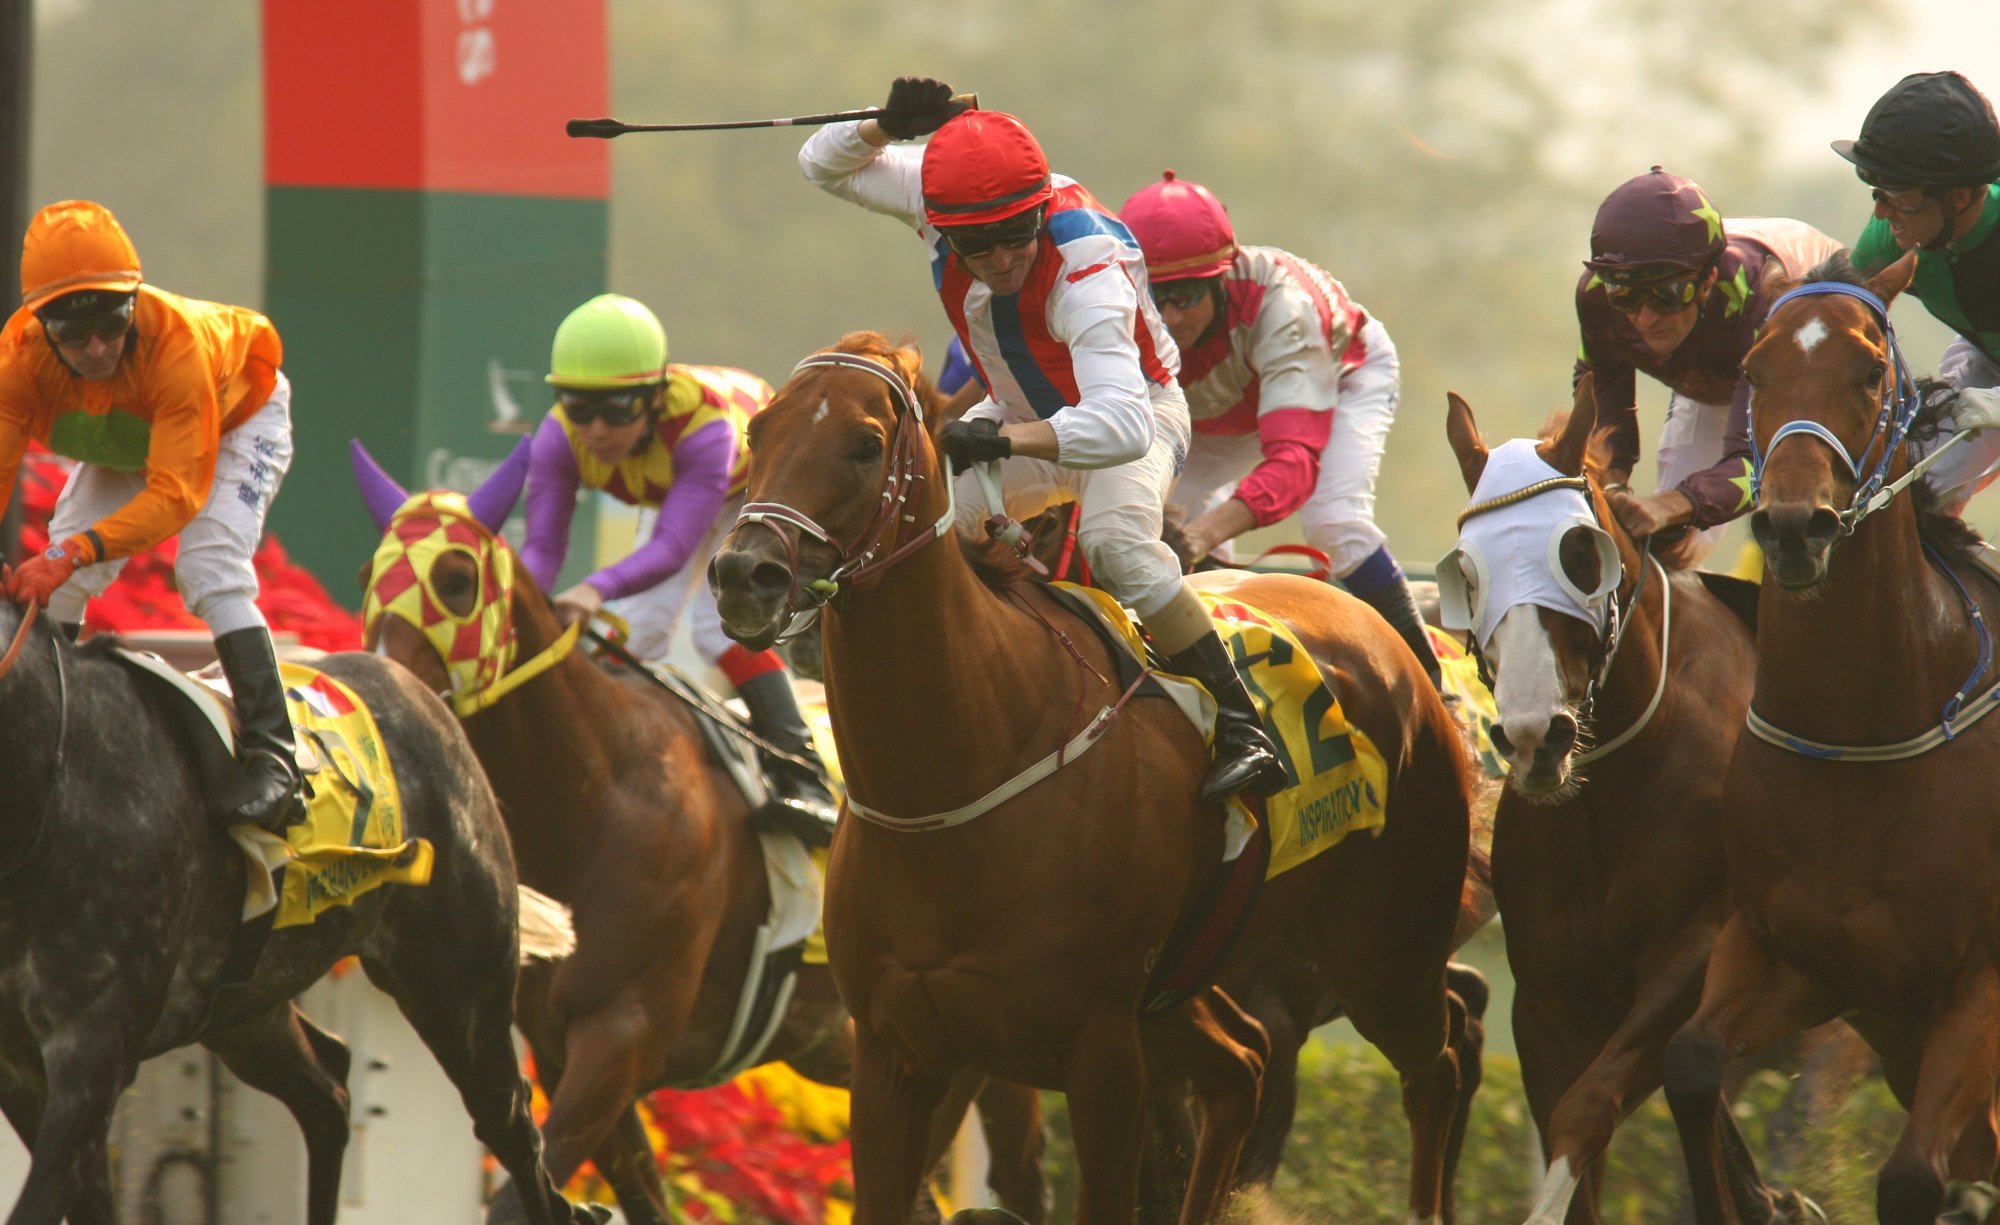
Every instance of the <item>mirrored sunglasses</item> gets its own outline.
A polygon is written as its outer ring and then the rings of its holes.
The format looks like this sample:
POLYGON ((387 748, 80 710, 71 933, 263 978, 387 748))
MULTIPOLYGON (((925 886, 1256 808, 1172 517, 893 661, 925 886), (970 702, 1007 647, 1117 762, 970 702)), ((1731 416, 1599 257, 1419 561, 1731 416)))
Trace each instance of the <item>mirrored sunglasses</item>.
POLYGON ((45 332, 53 342, 63 345, 80 345, 95 337, 115 338, 125 333, 131 326, 134 312, 134 298, 127 296, 109 310, 82 316, 62 318, 46 313, 39 314, 45 332))
POLYGON ((943 227, 940 232, 951 249, 962 259, 984 256, 1001 247, 1018 248, 1034 243, 1042 232, 1043 210, 1037 208, 1022 216, 985 226, 943 227))
POLYGON ((1693 303, 1701 277, 1701 273, 1692 273, 1685 276, 1635 285, 1624 285, 1606 282, 1605 289, 1608 301, 1615 310, 1627 314, 1635 314, 1650 305, 1658 314, 1671 314, 1684 310, 1693 303))
POLYGON ((564 390, 559 393, 559 403, 567 419, 575 426, 586 426, 597 420, 614 427, 629 425, 644 416, 653 390, 652 386, 632 389, 598 390, 564 390))
POLYGON ((1151 285, 1150 290, 1154 302, 1158 307, 1186 311, 1211 294, 1219 278, 1207 277, 1186 279, 1151 285))

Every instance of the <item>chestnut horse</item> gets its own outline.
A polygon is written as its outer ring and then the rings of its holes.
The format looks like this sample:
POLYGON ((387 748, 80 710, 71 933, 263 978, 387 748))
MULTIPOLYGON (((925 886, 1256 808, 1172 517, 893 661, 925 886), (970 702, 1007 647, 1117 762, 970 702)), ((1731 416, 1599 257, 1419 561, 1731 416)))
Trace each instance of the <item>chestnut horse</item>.
POLYGON ((1620 1121, 1661 1086, 1660 1052, 1698 1004, 1708 953, 1725 912, 1720 825, 1722 778, 1748 705, 1754 658, 1753 630, 1710 586, 1737 580, 1667 571, 1619 525, 1585 459, 1596 415, 1590 378, 1579 382, 1567 419, 1541 441, 1507 443, 1505 465, 1493 467, 1469 404, 1452 393, 1445 429, 1473 503, 1460 515, 1461 545, 1438 566, 1442 610, 1449 628, 1469 631, 1492 673, 1499 720, 1492 739, 1513 770, 1494 819, 1493 876, 1515 982, 1514 1031, 1526 1093, 1548 1165, 1529 1225, 1594 1225, 1607 1145, 1620 1121))
MULTIPOLYGON (((710 567, 726 628, 747 646, 767 646, 825 600, 824 659, 832 721, 850 793, 829 869, 826 927, 834 971, 858 1026, 853 1125, 858 1225, 893 1221, 923 1171, 926 1121, 963 1067, 1067 1093, 1080 1180, 1079 1219, 1098 1223, 1134 1220, 1149 1075, 1190 1079, 1203 1124, 1181 1220, 1213 1219, 1255 1110, 1265 1036, 1213 987, 1180 1006, 1140 1015, 1156 957, 1202 900, 1223 853, 1223 814, 1194 798, 1208 758, 1199 734, 1169 702, 1123 700, 1115 666, 1093 631, 1016 568, 969 554, 953 531, 954 495, 930 436, 940 409, 915 352, 858 332, 805 361, 751 426, 750 504, 710 567)), ((1355 837, 1269 883, 1230 960, 1292 977, 1333 999, 1400 1071, 1413 1137, 1412 1218, 1440 1218, 1460 1101, 1464 1021, 1448 1001, 1445 978, 1467 867, 1472 776, 1457 730, 1415 659, 1372 610, 1319 582, 1227 572, 1201 579, 1290 624, 1351 718, 1387 757, 1390 818, 1378 837, 1355 837)))
MULTIPOLYGON (((552 1100, 543 1128, 549 1168, 560 1183, 593 1157, 631 1222, 669 1222, 655 1160, 632 1103, 643 1091, 710 1082, 735 1020, 755 941, 771 907, 764 848, 738 785, 710 756, 690 708, 629 671, 616 676, 570 646, 550 604, 496 533, 521 488, 526 448, 462 503, 431 495, 409 497, 356 446, 356 472, 385 542, 366 576, 371 595, 379 595, 399 553, 447 619, 465 626, 495 613, 516 642, 512 664, 485 677, 489 689, 457 694, 439 646, 401 615, 376 615, 365 628, 368 647, 411 670, 425 685, 458 699, 463 726, 499 797, 523 880, 573 908, 577 950, 551 972, 525 975, 519 1020, 552 1100), (455 545, 421 557, 396 546, 449 523, 457 534, 455 545)), ((846 1088, 852 1051, 851 1029, 826 966, 804 965, 763 1060, 784 1060, 815 1081, 846 1088)), ((1040 1172, 1031 1165, 1024 1172, 1002 1169, 1034 1197, 1009 1207, 1040 1220, 1040 1172)), ((930 1147, 941 1152, 965 1107, 966 1084, 930 1147)), ((996 1136, 995 1152, 1030 1154, 1027 1139, 996 1136)), ((935 1205, 912 1194, 918 1209, 919 1219, 935 1219, 935 1205)), ((503 1220, 509 1204, 497 1197, 492 1220, 503 1220)), ((1002 1085, 991 1092, 1030 1093, 1002 1085)))
POLYGON ((1930 1225, 1948 1201, 1948 1183, 1990 1179, 1996 1163, 1995 1086, 2000 1074, 2000 791, 2000 720, 1976 722, 2000 694, 1992 685, 1989 626, 2000 613, 2000 588, 1970 561, 1977 541, 1957 522, 1924 513, 1919 499, 1896 496, 1917 472, 1905 442, 1920 406, 1887 318, 1888 304, 1908 285, 1915 257, 1907 256, 1864 283, 1839 255, 1774 304, 1743 366, 1755 389, 1751 426, 1762 459, 1752 529, 1766 556, 1749 735, 1739 738, 1725 781, 1724 846, 1734 906, 1715 942, 1698 1012, 1666 1048, 1665 1078, 1701 1222, 1763 1220, 1769 1197, 1734 1197, 1721 1185, 1718 1088, 1723 1059, 1840 1014, 1880 1053, 1889 1086, 1909 1111, 1906 1127, 1877 1179, 1877 1214, 1884 1225, 1930 1225))

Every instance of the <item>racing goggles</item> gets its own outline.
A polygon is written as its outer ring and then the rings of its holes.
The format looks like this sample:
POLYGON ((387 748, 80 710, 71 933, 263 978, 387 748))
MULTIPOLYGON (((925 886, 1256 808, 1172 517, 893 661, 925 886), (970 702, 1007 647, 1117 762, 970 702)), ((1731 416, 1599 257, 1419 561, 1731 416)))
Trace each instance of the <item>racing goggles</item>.
POLYGON ((55 344, 73 346, 82 345, 94 337, 115 338, 124 334, 132 325, 135 297, 128 294, 106 309, 85 314, 63 317, 47 311, 37 313, 46 334, 55 344))
POLYGON ((987 255, 999 248, 1018 248, 1034 243, 1039 237, 1043 226, 1044 210, 1039 207, 1017 216, 986 225, 942 227, 939 231, 952 251, 963 260, 987 255))
POLYGON ((1932 190, 1924 187, 1897 188, 1876 186, 1871 189, 1871 197, 1874 203, 1886 207, 1894 212, 1907 215, 1919 212, 1928 206, 1933 198, 1932 190))
POLYGON ((559 404, 565 416, 573 426, 584 427, 600 419, 611 428, 630 425, 645 415, 655 390, 654 384, 641 387, 622 389, 563 390, 559 392, 559 404))
POLYGON ((1621 284, 1607 280, 1605 286, 1606 297, 1613 309, 1625 314, 1638 314, 1642 308, 1650 305, 1657 314, 1674 314, 1686 309, 1692 304, 1704 273, 1696 271, 1664 279, 1653 280, 1642 284, 1621 284))
POLYGON ((1186 311, 1211 294, 1220 282, 1220 277, 1201 277, 1178 280, 1150 285, 1150 293, 1157 308, 1164 309, 1171 308, 1178 311, 1186 311))

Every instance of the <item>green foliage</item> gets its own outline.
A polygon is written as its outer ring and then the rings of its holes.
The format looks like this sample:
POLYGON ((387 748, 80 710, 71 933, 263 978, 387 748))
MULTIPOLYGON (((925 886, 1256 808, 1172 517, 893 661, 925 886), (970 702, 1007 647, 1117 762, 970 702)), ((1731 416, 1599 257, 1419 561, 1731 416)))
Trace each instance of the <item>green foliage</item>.
MULTIPOLYGON (((1379 1053, 1358 1043, 1318 1041, 1305 1048, 1300 1063, 1300 1109, 1270 1206, 1301 1221, 1384 1222, 1405 1220, 1409 1143, 1396 1075, 1379 1053)), ((1735 1106, 1736 1115, 1770 1182, 1798 1189, 1820 1203, 1834 1220, 1872 1220, 1875 1174, 1902 1128, 1903 1116, 1879 1078, 1867 1079, 1826 1117, 1792 1129, 1789 1145, 1780 1133, 1793 1081, 1776 1072, 1761 1072, 1749 1079, 1735 1106)), ((1455 1183, 1459 1220, 1471 1225, 1517 1221, 1526 1215, 1538 1186, 1533 1134, 1516 1060, 1489 1054, 1455 1183)), ((1652 1225, 1686 1218, 1684 1172, 1671 1118, 1662 1096, 1657 1093, 1620 1128, 1610 1152, 1602 1202, 1606 1225, 1652 1225)), ((1064 1219, 1074 1204, 1075 1173, 1062 1098, 1050 1093, 1043 1102, 1052 1135, 1047 1167, 1059 1198, 1056 1219, 1064 1219)))

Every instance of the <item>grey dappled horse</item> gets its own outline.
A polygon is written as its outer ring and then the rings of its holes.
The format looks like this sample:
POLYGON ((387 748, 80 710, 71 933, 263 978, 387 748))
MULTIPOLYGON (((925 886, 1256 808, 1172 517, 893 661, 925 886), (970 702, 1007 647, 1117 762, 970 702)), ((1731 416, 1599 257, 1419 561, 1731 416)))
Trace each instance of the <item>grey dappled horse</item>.
MULTIPOLYGON (((219 987, 241 921, 246 862, 209 817, 189 736, 159 685, 117 662, 101 643, 72 647, 43 620, 29 628, 13 666, 0 677, 0 1109, 32 1150, 32 1170, 6 1225, 115 1225, 105 1145, 113 1108, 143 1059, 201 1041, 245 1082, 280 1099, 299 1121, 307 1145, 309 1225, 333 1222, 346 1139, 348 1048, 302 1015, 291 1001, 344 956, 357 953, 371 981, 392 995, 461 1094, 479 1137, 531 1196, 530 1219, 546 1225, 599 1219, 568 1204, 546 1174, 510 1036, 518 951, 518 897, 510 846, 488 786, 451 713, 399 668, 363 654, 330 655, 317 665, 349 686, 371 708, 400 787, 408 833, 431 840, 437 861, 428 887, 384 886, 306 926, 272 931, 248 983, 219 987)), ((0 600, 0 644, 14 641, 23 611, 0 600)))

